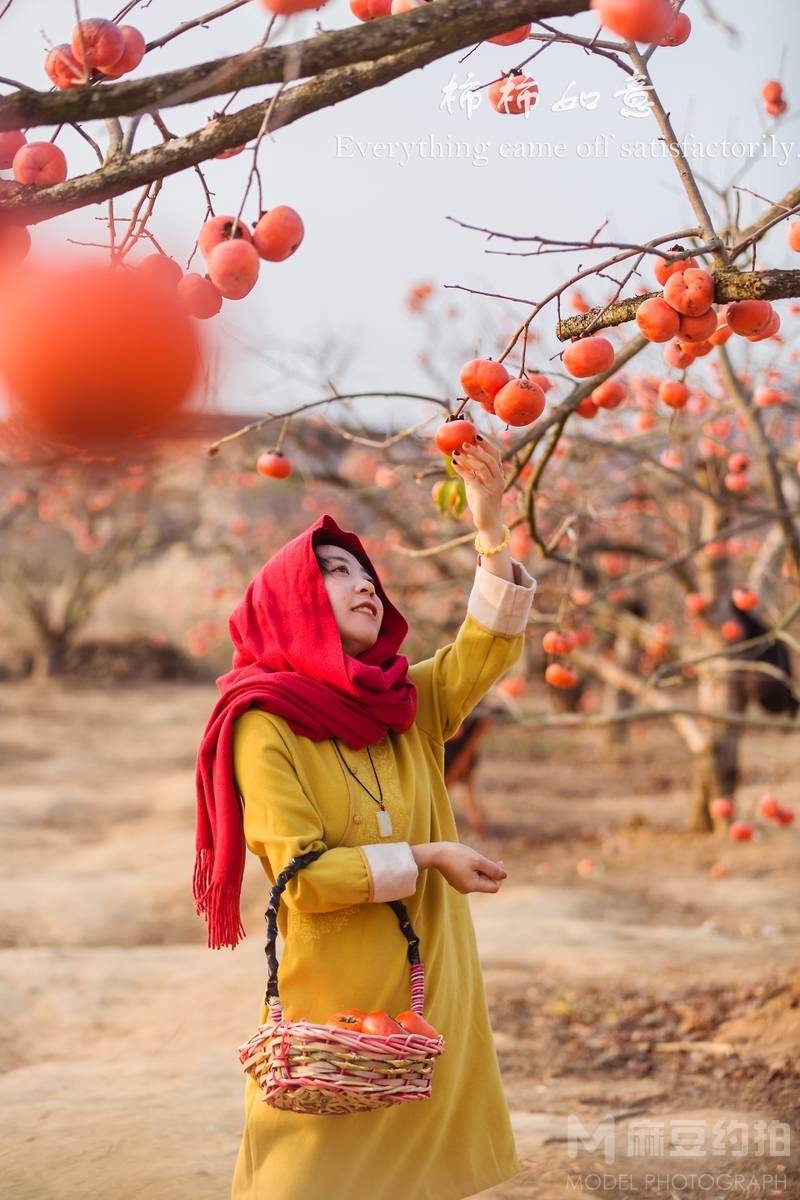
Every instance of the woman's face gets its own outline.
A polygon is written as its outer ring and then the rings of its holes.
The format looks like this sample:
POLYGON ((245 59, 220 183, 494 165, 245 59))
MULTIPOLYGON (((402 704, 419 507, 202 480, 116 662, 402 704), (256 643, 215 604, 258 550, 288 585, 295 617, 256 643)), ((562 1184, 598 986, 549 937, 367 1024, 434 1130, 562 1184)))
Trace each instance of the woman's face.
POLYGON ((376 592, 375 583, 371 576, 355 556, 338 545, 322 544, 316 546, 315 552, 322 569, 324 583, 341 636, 345 652, 354 657, 373 646, 380 631, 383 615, 382 603, 376 592), (363 605, 371 606, 373 610, 358 607, 363 605))

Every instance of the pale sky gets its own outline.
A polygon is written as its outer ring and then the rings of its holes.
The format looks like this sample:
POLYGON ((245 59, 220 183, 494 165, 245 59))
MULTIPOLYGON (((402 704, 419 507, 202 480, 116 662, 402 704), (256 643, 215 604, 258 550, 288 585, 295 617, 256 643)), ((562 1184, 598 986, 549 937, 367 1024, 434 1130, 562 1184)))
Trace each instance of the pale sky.
MULTIPOLYGON (((221 346, 220 405, 227 410, 277 410, 321 394, 292 378, 310 369, 294 348, 343 344, 347 367, 334 376, 340 389, 434 390, 415 359, 424 342, 423 325, 404 310, 408 288, 425 279, 534 299, 574 271, 580 256, 559 254, 530 260, 487 256, 483 236, 456 227, 447 216, 501 231, 584 240, 605 220, 607 236, 636 242, 695 223, 673 164, 649 147, 659 134, 653 118, 623 117, 618 96, 626 78, 612 63, 569 46, 548 48, 527 68, 539 84, 540 102, 526 117, 500 116, 483 97, 470 114, 462 84, 486 83, 519 62, 526 48, 484 45, 461 64, 455 54, 409 76, 278 131, 260 150, 266 206, 287 203, 302 213, 307 237, 295 256, 283 264, 263 264, 259 283, 244 301, 228 303, 212 324, 221 346), (551 110, 568 87, 584 101, 571 111, 551 110), (550 158, 532 157, 528 145, 550 146, 550 158), (260 347, 272 366, 242 347, 260 347), (447 84, 454 85, 453 112, 447 109, 447 84)), ((657 51, 650 66, 679 137, 689 138, 691 161, 716 187, 729 181, 748 158, 743 143, 753 143, 757 159, 741 183, 773 201, 797 182, 800 152, 798 41, 800 8, 795 0, 713 0, 741 35, 736 42, 707 20, 698 0, 684 5, 695 26, 685 46, 657 51), (779 73, 787 88, 791 112, 777 125, 763 115, 759 86, 779 73)), ((49 85, 41 65, 49 42, 69 41, 74 12, 72 0, 18 0, 0 23, 0 72, 41 88, 49 85)), ((136 76, 246 50, 261 40, 267 15, 255 1, 205 29, 194 30, 147 57, 136 76)), ((162 245, 185 266, 205 209, 199 182, 191 171, 167 180, 151 226, 162 245)), ((453 291, 471 354, 492 353, 488 331, 503 323, 503 305, 453 291)), ((246 154, 205 167, 218 212, 237 211, 252 157, 246 154)), ((92 240, 103 230, 100 209, 79 211, 32 230, 36 247, 74 237, 92 240)), ((186 20, 189 6, 179 0, 154 0, 126 18, 150 39, 186 20)), ((331 0, 323 10, 287 19, 278 41, 309 34, 318 20, 328 29, 356 23, 345 0, 331 0)), ((216 106, 207 101, 161 114, 175 132, 187 132, 203 123, 216 106)), ((73 175, 93 168, 94 154, 68 129, 59 137, 73 175)), ((760 266, 792 266, 783 228, 762 244, 760 266)), ((554 24, 587 36, 597 27, 591 13, 554 24)), ((553 310, 536 323, 550 355, 556 348, 553 310)), ((121 3, 82 4, 85 16, 112 16, 121 3)), ((393 404, 393 413, 401 423, 424 414, 419 405, 393 404)), ((388 402, 373 399, 359 408, 377 424, 388 402)), ((234 101, 232 112, 271 90, 253 88, 234 101)), ((764 205, 743 193, 745 223, 764 205)), ((136 147, 158 139, 145 119, 136 147)), ((585 288, 589 300, 603 299, 605 284, 585 288)), ((102 143, 106 132, 100 121, 89 130, 102 143)), ((529 310, 518 304, 507 311, 520 320, 529 310)), ((458 389, 457 373, 448 362, 454 396, 458 389)), ((254 192, 244 216, 256 218, 254 192)), ((123 198, 117 212, 131 211, 123 198)))

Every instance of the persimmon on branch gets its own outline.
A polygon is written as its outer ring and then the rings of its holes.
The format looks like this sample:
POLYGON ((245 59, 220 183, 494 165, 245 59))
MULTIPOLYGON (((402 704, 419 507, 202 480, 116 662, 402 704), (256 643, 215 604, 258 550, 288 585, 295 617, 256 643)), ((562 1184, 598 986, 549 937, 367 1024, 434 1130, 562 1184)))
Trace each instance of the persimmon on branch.
MULTIPOLYGON (((769 269, 757 272, 718 271, 714 274, 715 284, 714 303, 723 304, 749 299, 771 300, 800 297, 800 270, 769 269)), ((635 320, 637 310, 646 299, 662 295, 660 291, 652 291, 599 307, 558 322, 555 328, 557 338, 562 342, 585 335, 589 331, 617 326, 635 320)))

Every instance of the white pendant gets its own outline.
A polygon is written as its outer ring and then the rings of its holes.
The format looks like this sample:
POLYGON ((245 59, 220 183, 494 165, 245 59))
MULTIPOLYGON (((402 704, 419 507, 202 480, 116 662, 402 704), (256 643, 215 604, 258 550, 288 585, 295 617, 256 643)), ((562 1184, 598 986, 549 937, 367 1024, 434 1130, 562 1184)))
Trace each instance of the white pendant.
POLYGON ((393 831, 391 817, 388 811, 381 809, 377 812, 378 829, 380 837, 387 837, 391 835, 393 831))

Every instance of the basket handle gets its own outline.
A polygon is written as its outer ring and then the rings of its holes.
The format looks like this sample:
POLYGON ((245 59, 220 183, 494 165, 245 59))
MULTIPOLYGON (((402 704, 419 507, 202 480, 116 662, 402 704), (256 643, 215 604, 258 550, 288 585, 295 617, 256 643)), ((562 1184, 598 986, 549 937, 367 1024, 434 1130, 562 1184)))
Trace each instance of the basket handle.
MULTIPOLYGON (((309 865, 324 854, 326 850, 312 850, 294 858, 279 875, 271 891, 269 905, 265 913, 267 924, 267 937, 265 949, 268 965, 268 982, 264 1004, 280 1005, 278 986, 278 963, 276 951, 276 943, 278 931, 277 916, 281 895, 288 882, 300 870, 309 865)), ((386 901, 397 915, 401 930, 408 942, 407 955, 411 970, 412 982, 412 1010, 421 1014, 424 1008, 424 970, 419 953, 419 939, 412 927, 405 904, 398 900, 386 901)))

